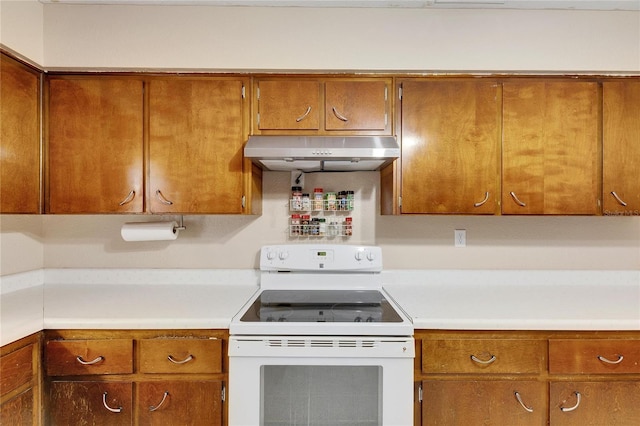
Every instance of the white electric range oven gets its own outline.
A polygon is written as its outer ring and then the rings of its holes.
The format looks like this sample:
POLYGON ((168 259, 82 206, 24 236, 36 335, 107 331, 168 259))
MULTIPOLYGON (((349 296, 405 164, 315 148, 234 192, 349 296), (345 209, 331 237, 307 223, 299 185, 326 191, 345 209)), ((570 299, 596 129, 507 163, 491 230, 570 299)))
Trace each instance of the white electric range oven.
POLYGON ((293 426, 304 425, 327 426, 411 426, 413 422, 413 367, 414 351, 413 326, 410 320, 385 291, 382 285, 382 254, 380 248, 371 246, 297 244, 262 247, 260 257, 261 280, 260 289, 233 319, 230 326, 229 355, 229 426, 293 426))

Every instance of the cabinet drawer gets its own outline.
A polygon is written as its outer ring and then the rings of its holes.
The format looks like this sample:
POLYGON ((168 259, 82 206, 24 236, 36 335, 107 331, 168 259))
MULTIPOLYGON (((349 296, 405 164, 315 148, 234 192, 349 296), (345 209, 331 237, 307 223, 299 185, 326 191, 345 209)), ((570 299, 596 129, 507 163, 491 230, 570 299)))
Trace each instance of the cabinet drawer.
POLYGON ((3 396, 9 392, 30 381, 34 375, 33 357, 34 345, 29 345, 6 355, 1 358, 0 367, 0 396, 3 396))
POLYGON ((106 374, 127 374, 133 372, 133 341, 129 339, 105 339, 103 340, 77 340, 47 341, 45 353, 47 374, 51 376, 106 374))
POLYGON ((587 339, 583 340, 569 339, 550 339, 549 344, 549 370, 551 374, 607 374, 640 373, 640 340, 631 340, 587 339))
POLYGON ((139 341, 140 355, 140 372, 145 373, 222 373, 222 342, 218 339, 167 338, 158 339, 144 339, 139 341))
POLYGON ((500 340, 478 339, 448 339, 444 340, 424 340, 422 344, 422 371, 427 374, 456 373, 479 373, 538 374, 546 368, 546 342, 542 340, 530 340, 508 339, 500 340))

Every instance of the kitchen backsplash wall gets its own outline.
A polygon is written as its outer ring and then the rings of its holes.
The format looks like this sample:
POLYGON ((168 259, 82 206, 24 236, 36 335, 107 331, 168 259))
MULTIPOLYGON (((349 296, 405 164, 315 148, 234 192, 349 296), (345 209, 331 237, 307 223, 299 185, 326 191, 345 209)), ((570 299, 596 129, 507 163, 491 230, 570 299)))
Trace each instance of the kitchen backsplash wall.
MULTIPOLYGON (((89 268, 93 267, 136 268, 257 268, 259 248, 265 244, 298 243, 314 241, 380 245, 383 249, 386 269, 640 269, 640 217, 559 217, 381 216, 379 212, 379 176, 377 172, 305 174, 305 190, 312 192, 316 185, 328 190, 354 189, 356 193, 353 234, 350 238, 320 239, 288 237, 290 173, 266 172, 264 176, 264 200, 262 216, 184 216, 186 228, 175 241, 145 242, 124 242, 120 235, 120 227, 127 221, 173 220, 176 216, 110 215, 86 215, 4 216, 2 222, 2 275, 41 267, 56 268, 89 268), (454 247, 454 229, 467 229, 467 246, 463 248, 454 247)), ((346 213, 337 213, 336 217, 344 217, 346 213)))

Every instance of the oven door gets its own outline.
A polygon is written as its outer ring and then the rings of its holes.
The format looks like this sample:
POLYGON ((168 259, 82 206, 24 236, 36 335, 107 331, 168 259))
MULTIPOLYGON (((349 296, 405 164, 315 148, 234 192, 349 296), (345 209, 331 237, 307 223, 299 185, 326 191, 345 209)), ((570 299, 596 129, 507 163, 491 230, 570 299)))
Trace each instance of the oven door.
POLYGON ((229 426, 292 426, 305 425, 328 426, 339 425, 362 426, 397 426, 413 424, 413 373, 414 341, 412 337, 406 337, 300 336, 230 336, 229 348, 229 426))

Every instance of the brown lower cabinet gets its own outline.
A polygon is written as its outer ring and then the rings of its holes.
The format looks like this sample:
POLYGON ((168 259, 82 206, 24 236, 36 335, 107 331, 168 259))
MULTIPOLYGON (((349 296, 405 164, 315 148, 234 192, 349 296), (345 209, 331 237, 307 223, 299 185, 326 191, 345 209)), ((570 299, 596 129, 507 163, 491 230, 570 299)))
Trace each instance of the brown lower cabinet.
POLYGON ((640 424, 640 332, 498 331, 436 331, 418 330, 416 334, 416 353, 415 374, 416 388, 414 425, 430 425, 463 426, 487 425, 616 426, 634 426, 640 424))
POLYGON ((45 387, 45 425, 184 425, 188 424, 220 426, 226 423, 226 405, 224 401, 224 385, 227 380, 226 344, 229 332, 222 330, 46 330, 44 342, 45 387))
POLYGON ((40 367, 41 337, 39 332, 4 346, 0 350, 0 425, 4 426, 23 425, 38 425, 42 422, 40 416, 41 410, 41 371, 40 367))

